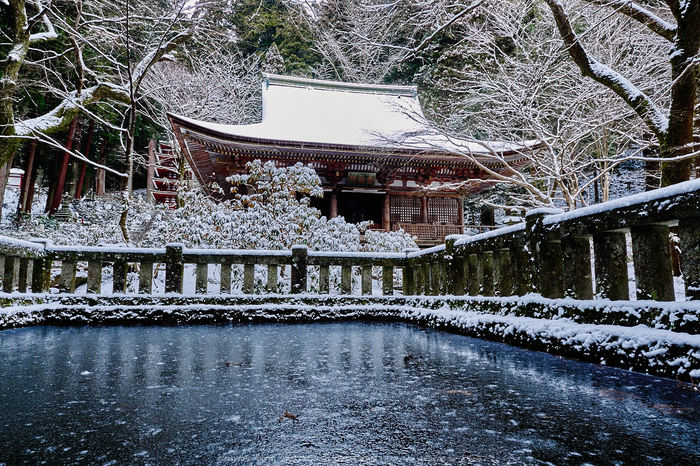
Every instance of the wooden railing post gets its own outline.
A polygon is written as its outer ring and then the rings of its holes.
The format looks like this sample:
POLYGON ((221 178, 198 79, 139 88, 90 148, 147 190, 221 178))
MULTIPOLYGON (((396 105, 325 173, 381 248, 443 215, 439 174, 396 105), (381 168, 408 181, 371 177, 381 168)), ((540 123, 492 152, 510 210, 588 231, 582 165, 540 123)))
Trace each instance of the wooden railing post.
POLYGON ((183 289, 183 276, 184 272, 183 253, 184 246, 182 244, 173 243, 166 245, 166 256, 165 260, 166 270, 166 276, 165 289, 166 293, 177 293, 181 294, 183 289))
POLYGON ((308 250, 306 246, 298 245, 292 246, 291 286, 291 293, 294 294, 306 293, 307 289, 307 274, 308 250))
POLYGON ((674 301, 675 297, 673 277, 673 267, 669 244, 669 227, 662 224, 653 224, 633 227, 631 229, 633 257, 638 300, 674 301))
POLYGON ((562 267, 563 273, 563 284, 565 296, 576 299, 587 300, 593 299, 593 284, 591 268, 591 264, 590 241, 589 237, 568 237, 562 239, 561 243, 562 249, 563 263, 562 267))
POLYGON ((683 219, 679 221, 679 229, 680 245, 682 256, 682 269, 685 285, 685 292, 686 300, 700 300, 700 216, 695 218, 683 219))
POLYGON ((629 292, 627 266, 627 258, 625 234, 620 232, 602 232, 593 236, 594 246, 594 253, 595 271, 598 297, 613 300, 629 300, 629 292))

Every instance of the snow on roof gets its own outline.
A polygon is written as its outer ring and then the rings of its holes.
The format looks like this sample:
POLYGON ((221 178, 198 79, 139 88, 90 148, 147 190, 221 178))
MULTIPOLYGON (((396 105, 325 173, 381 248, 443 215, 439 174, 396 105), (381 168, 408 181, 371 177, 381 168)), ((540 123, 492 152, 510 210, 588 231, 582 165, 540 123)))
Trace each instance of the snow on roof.
POLYGON ((498 152, 516 150, 524 146, 499 142, 487 143, 449 138, 437 131, 426 119, 419 103, 416 86, 395 86, 356 84, 263 74, 263 115, 261 123, 245 125, 225 125, 198 121, 180 116, 184 120, 201 127, 229 135, 266 140, 302 142, 380 148, 408 148, 426 150, 442 150, 465 153, 486 153, 491 149, 498 152))

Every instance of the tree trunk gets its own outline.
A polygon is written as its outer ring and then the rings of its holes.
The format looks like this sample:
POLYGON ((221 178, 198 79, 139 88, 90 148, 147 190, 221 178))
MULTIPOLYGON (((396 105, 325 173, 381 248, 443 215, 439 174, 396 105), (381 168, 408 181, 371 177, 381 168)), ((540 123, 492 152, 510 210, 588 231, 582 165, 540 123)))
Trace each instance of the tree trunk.
POLYGON ((18 203, 17 214, 31 212, 31 203, 27 208, 29 196, 29 193, 33 186, 33 176, 34 162, 37 144, 37 140, 33 139, 30 145, 27 161, 25 167, 25 174, 22 183, 20 193, 20 198, 18 203))
MULTIPOLYGON (((90 147, 95 124, 93 119, 90 123, 86 140, 83 145, 83 149, 82 152, 85 157, 89 158, 90 147)), ((86 167, 87 163, 83 161, 81 166, 80 173, 76 189, 75 199, 79 200, 81 197, 83 184, 85 176, 86 167)))
MULTIPOLYGON (((31 174, 31 178, 27 195, 26 204, 26 212, 31 214, 32 210, 34 193, 35 193, 35 187, 36 181, 38 177, 39 169, 35 163, 31 174)), ((41 148, 39 147, 35 158, 40 158, 41 154, 41 148)))
POLYGON ((61 204, 61 199, 63 194, 67 169, 70 157, 69 150, 71 152, 78 124, 78 117, 76 116, 71 122, 68 133, 66 144, 66 149, 63 153, 59 167, 58 176, 55 187, 55 191, 53 195, 50 207, 48 213, 51 215, 55 214, 58 210, 61 204))
MULTIPOLYGON (((96 195, 99 197, 104 197, 106 189, 105 170, 103 169, 97 169, 96 178, 96 195)), ((103 166, 105 166, 106 160, 105 150, 106 148, 106 134, 102 141, 100 148, 98 159, 98 163, 103 166)))
MULTIPOLYGON (((686 29, 691 28, 700 31, 700 24, 689 25, 680 20, 675 49, 684 53, 674 53, 671 59, 672 75, 671 102, 668 133, 665 141, 660 141, 661 154, 662 158, 682 156, 693 152, 693 144, 694 116, 696 97, 696 65, 686 69, 698 51, 700 43, 700 33, 696 32, 692 33, 686 29)), ((693 159, 687 159, 682 161, 670 163, 661 162, 661 187, 689 180, 693 164, 693 159)), ((695 14, 700 18, 700 12, 695 14)))
POLYGON ((154 182, 155 168, 155 162, 156 140, 152 138, 149 142, 148 151, 147 183, 146 190, 146 200, 149 204, 153 202, 153 197, 152 192, 155 188, 154 182))
POLYGON ((9 159, 5 165, 0 168, 0 208, 4 207, 4 195, 5 193, 14 156, 14 153, 9 159))

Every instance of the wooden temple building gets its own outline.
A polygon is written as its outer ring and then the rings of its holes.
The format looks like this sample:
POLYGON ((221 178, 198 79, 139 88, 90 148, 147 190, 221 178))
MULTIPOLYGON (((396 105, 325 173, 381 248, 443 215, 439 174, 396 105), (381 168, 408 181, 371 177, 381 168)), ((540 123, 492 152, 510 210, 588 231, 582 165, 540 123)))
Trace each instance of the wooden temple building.
MULTIPOLYGON (((417 237, 420 246, 442 243, 446 235, 462 233, 464 225, 463 196, 468 193, 462 181, 489 178, 471 158, 484 154, 482 163, 492 170, 500 171, 512 169, 501 162, 484 156, 493 150, 505 159, 511 168, 525 164, 524 147, 495 143, 487 149, 485 144, 449 138, 431 129, 424 117, 418 101, 416 87, 354 84, 263 74, 263 117, 261 123, 245 125, 225 125, 203 122, 170 113, 169 118, 180 146, 198 181, 206 190, 214 181, 228 193, 230 185, 224 180, 233 173, 245 173, 246 163, 255 159, 271 160, 279 166, 290 166, 299 162, 312 165, 319 176, 325 192, 324 198, 312 201, 328 218, 342 216, 349 222, 372 221, 374 229, 395 230, 401 229, 417 237)), ((489 184, 477 183, 473 190, 482 189, 489 184)))

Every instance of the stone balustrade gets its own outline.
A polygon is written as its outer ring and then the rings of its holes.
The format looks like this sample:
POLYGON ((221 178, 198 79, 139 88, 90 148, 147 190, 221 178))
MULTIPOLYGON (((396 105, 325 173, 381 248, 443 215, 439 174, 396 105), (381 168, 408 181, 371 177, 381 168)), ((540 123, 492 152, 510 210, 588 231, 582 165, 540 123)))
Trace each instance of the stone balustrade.
POLYGON ((420 251, 410 250, 400 253, 319 252, 298 245, 289 250, 273 251, 189 249, 175 243, 162 248, 140 248, 57 246, 45 240, 30 242, 0 237, 0 273, 3 292, 38 293, 52 292, 75 293, 78 265, 87 270, 86 294, 102 294, 103 267, 112 267, 112 293, 127 293, 128 271, 138 271, 137 294, 154 295, 153 279, 156 266, 165 271, 164 293, 182 294, 185 281, 185 264, 194 264, 194 294, 208 294, 210 267, 217 268, 220 294, 232 294, 232 266, 243 267, 241 293, 255 293, 256 265, 260 274, 266 268, 265 293, 308 293, 310 276, 316 280, 313 290, 319 294, 353 294, 353 276, 359 276, 361 295, 372 294, 373 269, 381 271, 381 294, 392 295, 399 288, 406 295, 522 296, 529 293, 538 293, 547 298, 630 300, 628 258, 632 258, 637 300, 673 301, 675 297, 669 228, 677 228, 686 300, 700 300, 700 179, 654 191, 564 213, 553 209, 539 209, 528 212, 524 223, 474 236, 452 236, 442 245, 420 251), (335 267, 340 271, 337 289, 331 290, 331 271, 335 267), (278 283, 281 268, 288 270, 289 284, 278 283))

